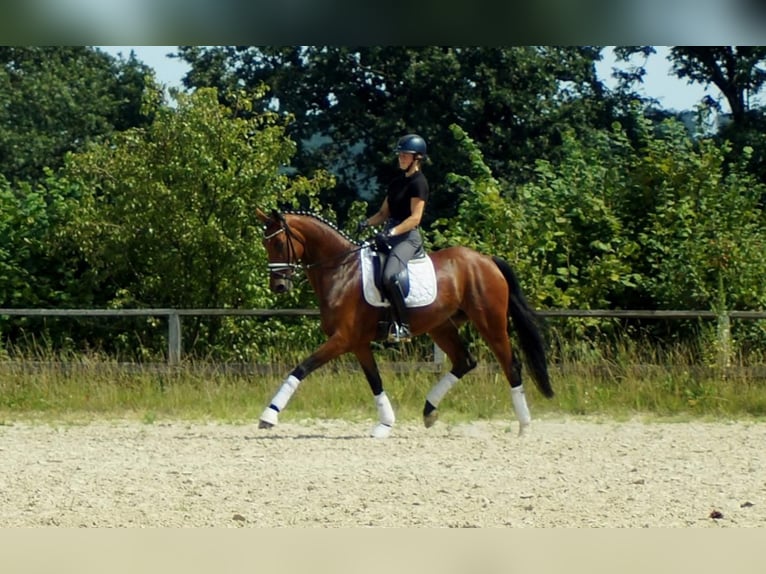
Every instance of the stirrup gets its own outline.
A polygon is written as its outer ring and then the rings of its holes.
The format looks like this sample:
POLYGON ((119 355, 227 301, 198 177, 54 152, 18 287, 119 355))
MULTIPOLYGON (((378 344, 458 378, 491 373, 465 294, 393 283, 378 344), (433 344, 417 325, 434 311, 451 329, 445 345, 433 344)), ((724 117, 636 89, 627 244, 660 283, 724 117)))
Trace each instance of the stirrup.
POLYGON ((411 341, 411 334, 408 325, 399 325, 398 323, 392 322, 390 326, 387 341, 393 343, 406 343, 411 341))

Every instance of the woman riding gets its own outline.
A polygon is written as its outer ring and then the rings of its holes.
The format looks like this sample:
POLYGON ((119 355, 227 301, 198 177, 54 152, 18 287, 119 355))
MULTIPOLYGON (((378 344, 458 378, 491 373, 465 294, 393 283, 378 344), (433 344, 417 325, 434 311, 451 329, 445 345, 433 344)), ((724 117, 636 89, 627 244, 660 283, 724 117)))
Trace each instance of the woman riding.
POLYGON ((384 225, 383 230, 376 235, 375 242, 378 249, 388 254, 382 276, 384 293, 390 301, 395 321, 391 326, 388 337, 388 342, 407 342, 411 340, 408 313, 404 300, 409 291, 407 264, 410 259, 424 255, 423 241, 419 229, 429 194, 429 186, 426 178, 421 169, 421 164, 427 156, 425 139, 416 134, 409 134, 400 138, 395 149, 398 155, 398 164, 403 173, 393 180, 388 187, 387 194, 379 210, 373 215, 359 224, 359 232, 369 226, 384 225))

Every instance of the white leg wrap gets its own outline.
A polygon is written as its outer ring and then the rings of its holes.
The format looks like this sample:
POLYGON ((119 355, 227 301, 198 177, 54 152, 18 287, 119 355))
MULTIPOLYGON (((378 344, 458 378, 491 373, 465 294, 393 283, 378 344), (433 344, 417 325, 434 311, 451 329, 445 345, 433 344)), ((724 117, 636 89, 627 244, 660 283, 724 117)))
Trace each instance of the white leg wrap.
POLYGON ((380 422, 371 430, 371 436, 375 438, 386 438, 390 436, 395 419, 394 413, 390 401, 385 392, 381 392, 379 395, 375 396, 375 401, 378 412, 380 422))
POLYGON ((274 426, 278 423, 278 412, 269 406, 265 408, 260 417, 260 421, 259 428, 270 428, 274 426))
POLYGON ((514 409, 520 424, 520 431, 531 423, 531 417, 526 400, 524 392, 523 385, 520 385, 516 387, 511 387, 511 396, 514 409))
POLYGON ((377 409, 380 423, 391 427, 395 421, 395 415, 389 399, 385 392, 385 391, 374 397, 377 409))
POLYGON ((270 404, 277 408, 279 411, 283 410, 289 400, 299 385, 301 381, 292 375, 289 375, 282 384, 280 388, 273 398, 270 404))
POLYGON ((436 383, 428 393, 426 397, 429 403, 436 408, 443 398, 452 387, 459 379, 455 375, 450 372, 448 372, 436 383))
POLYGON ((270 404, 264 410, 260 417, 260 428, 269 428, 275 426, 278 422, 278 414, 285 406, 299 385, 301 381, 291 374, 282 384, 280 388, 273 398, 270 404))

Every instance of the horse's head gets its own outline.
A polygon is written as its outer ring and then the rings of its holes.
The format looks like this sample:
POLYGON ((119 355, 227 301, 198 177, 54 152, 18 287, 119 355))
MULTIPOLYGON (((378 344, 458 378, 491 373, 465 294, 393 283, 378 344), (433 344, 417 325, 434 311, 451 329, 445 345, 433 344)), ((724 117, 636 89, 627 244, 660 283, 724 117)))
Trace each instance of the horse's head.
POLYGON ((268 265, 270 273, 270 289, 276 293, 284 293, 290 290, 294 284, 292 279, 296 269, 300 267, 300 261, 304 253, 304 241, 288 224, 284 216, 275 210, 269 216, 257 208, 256 213, 258 218, 264 223, 264 234, 263 243, 268 255, 268 265))

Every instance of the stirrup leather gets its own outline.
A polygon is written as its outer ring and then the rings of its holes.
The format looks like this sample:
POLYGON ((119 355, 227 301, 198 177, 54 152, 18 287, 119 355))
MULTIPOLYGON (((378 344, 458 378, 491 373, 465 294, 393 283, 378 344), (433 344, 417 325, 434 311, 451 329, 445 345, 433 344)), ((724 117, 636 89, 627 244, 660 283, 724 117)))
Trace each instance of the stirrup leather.
POLYGON ((409 327, 406 325, 401 325, 393 321, 390 325, 387 341, 393 343, 406 343, 411 341, 412 336, 409 327))

